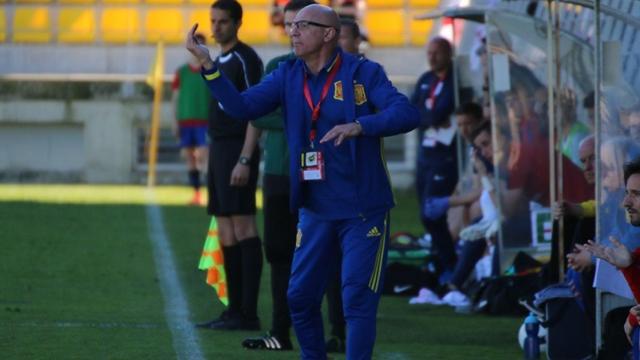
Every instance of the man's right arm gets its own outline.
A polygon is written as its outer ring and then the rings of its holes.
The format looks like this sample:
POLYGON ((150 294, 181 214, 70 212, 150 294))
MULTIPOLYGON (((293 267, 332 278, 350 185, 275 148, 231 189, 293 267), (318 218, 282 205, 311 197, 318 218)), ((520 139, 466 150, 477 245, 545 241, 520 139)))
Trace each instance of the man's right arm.
POLYGON ((265 115, 275 110, 280 104, 280 74, 278 70, 266 77, 259 83, 240 93, 235 87, 217 68, 212 67, 207 70, 203 65, 202 75, 213 97, 217 99, 219 103, 227 114, 236 119, 245 121, 252 120, 265 115))
POLYGON ((227 114, 239 120, 251 120, 267 114, 275 110, 280 102, 280 86, 279 71, 277 70, 265 78, 258 84, 246 90, 241 94, 229 80, 216 68, 207 48, 195 39, 195 33, 198 27, 197 22, 190 30, 187 35, 185 44, 188 51, 197 58, 202 67, 202 74, 211 93, 217 100, 227 114))

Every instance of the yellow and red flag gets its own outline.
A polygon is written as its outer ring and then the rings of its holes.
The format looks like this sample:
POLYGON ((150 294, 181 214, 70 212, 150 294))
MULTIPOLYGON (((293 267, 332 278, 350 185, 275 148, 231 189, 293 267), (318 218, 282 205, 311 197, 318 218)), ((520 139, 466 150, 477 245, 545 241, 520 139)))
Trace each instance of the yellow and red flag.
POLYGON ((228 305, 227 287, 226 280, 226 274, 224 268, 224 259, 222 249, 219 240, 216 218, 212 216, 211 221, 200 260, 198 268, 201 270, 207 270, 207 275, 206 282, 213 287, 222 303, 226 306, 228 305))

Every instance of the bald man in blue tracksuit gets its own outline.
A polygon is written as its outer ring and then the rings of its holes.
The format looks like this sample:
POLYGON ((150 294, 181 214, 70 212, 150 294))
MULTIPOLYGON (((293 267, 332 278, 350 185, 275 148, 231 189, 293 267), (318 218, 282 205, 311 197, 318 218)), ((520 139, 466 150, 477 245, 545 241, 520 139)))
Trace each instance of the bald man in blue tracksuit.
POLYGON ((298 234, 288 293, 289 305, 303 359, 326 359, 324 334, 320 309, 331 263, 342 252, 342 286, 345 318, 347 322, 347 359, 371 359, 375 339, 376 312, 380 296, 383 271, 385 265, 390 211, 394 202, 383 154, 383 137, 407 132, 417 127, 419 120, 418 111, 392 85, 378 64, 343 52, 337 45, 339 22, 333 10, 324 6, 312 5, 301 10, 295 18, 291 32, 296 58, 283 62, 260 83, 240 94, 210 61, 208 51, 187 38, 187 48, 202 61, 204 77, 213 95, 230 115, 242 120, 251 120, 269 113, 281 105, 285 116, 285 131, 290 152, 290 169, 291 183, 290 206, 292 211, 299 211, 298 234))

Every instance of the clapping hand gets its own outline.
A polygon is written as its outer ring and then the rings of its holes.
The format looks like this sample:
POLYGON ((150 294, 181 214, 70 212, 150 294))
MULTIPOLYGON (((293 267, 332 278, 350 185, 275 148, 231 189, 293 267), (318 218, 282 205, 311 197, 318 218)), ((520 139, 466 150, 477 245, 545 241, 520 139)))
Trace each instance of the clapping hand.
POLYGON ((607 246, 593 242, 595 241, 590 240, 584 246, 590 253, 599 258, 606 261, 619 268, 625 268, 631 265, 633 261, 632 254, 627 247, 612 236, 608 239, 610 239, 612 246, 607 246))

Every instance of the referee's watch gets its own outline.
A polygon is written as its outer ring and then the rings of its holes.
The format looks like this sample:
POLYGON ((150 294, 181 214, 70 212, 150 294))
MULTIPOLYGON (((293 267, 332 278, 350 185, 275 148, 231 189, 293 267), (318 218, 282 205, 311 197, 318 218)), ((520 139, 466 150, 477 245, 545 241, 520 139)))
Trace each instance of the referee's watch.
POLYGON ((250 164, 250 160, 249 158, 244 156, 240 156, 238 160, 238 162, 239 164, 248 166, 250 164))

